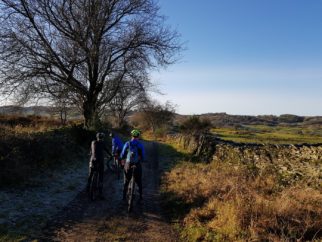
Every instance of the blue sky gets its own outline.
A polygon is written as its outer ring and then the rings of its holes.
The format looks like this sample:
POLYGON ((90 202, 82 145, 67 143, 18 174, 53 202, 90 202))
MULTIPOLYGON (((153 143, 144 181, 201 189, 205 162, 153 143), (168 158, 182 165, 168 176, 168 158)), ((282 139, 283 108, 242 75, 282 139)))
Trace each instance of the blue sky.
POLYGON ((164 70, 152 73, 153 79, 160 84, 160 88, 166 95, 157 97, 162 101, 169 100, 178 105, 178 112, 182 114, 196 114, 210 112, 226 112, 232 114, 277 114, 291 113, 301 115, 322 115, 322 38, 322 0, 205 0, 201 1, 183 0, 160 0, 161 13, 167 16, 167 24, 177 29, 181 34, 187 50, 182 53, 182 57, 180 61, 164 70))

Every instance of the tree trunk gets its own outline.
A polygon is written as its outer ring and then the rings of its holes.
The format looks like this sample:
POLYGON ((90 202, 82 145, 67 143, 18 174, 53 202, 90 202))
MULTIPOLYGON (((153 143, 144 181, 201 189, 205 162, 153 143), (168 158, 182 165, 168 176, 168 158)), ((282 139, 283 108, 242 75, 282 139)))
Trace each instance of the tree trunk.
POLYGON ((83 104, 84 125, 85 128, 89 130, 95 130, 97 129, 100 122, 96 106, 96 102, 87 100, 83 104))
POLYGON ((122 128, 125 123, 125 114, 123 113, 118 113, 117 118, 117 122, 118 128, 122 128))
POLYGON ((60 110, 60 115, 61 125, 64 126, 66 125, 67 121, 67 110, 64 108, 60 110))

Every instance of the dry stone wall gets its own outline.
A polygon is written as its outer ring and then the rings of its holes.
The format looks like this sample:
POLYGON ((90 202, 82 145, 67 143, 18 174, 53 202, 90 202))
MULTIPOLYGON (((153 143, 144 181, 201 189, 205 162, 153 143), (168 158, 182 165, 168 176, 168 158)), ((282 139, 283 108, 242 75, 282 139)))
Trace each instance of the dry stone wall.
POLYGON ((246 164, 252 164, 259 168, 264 168, 269 166, 273 166, 278 169, 283 176, 292 176, 295 180, 304 176, 317 182, 322 188, 322 144, 300 144, 296 145, 288 144, 250 144, 230 142, 219 139, 212 135, 207 135, 203 134, 198 136, 188 135, 175 135, 170 138, 175 139, 178 146, 183 149, 192 154, 193 157, 199 161, 208 163, 213 161, 222 162, 227 162, 233 164, 241 163, 246 164))

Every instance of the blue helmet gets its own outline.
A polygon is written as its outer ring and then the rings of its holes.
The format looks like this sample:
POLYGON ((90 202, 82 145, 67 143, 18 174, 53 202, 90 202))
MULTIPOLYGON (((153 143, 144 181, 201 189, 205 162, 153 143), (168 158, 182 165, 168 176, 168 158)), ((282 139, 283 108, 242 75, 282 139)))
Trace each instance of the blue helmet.
POLYGON ((101 132, 98 132, 96 135, 97 139, 101 140, 102 139, 105 137, 105 134, 101 132))

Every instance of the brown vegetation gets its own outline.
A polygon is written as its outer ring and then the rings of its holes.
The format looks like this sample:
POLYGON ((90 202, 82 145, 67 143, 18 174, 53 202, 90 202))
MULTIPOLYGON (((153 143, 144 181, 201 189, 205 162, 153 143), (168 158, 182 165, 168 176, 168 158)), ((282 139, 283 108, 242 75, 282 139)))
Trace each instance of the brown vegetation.
POLYGON ((189 117, 183 121, 182 122, 180 127, 183 132, 189 134, 195 134, 202 133, 210 131, 209 130, 212 126, 212 124, 210 120, 206 118, 202 118, 198 116, 194 115, 189 117))
POLYGON ((171 209, 173 218, 178 217, 183 224, 182 236, 191 241, 244 241, 248 240, 271 241, 299 240, 301 241, 319 239, 322 235, 322 192, 312 184, 306 184, 304 179, 296 182, 289 182, 286 186, 277 170, 273 165, 261 169, 253 165, 223 163, 215 161, 207 164, 183 162, 166 174, 163 189, 167 206, 171 209))

